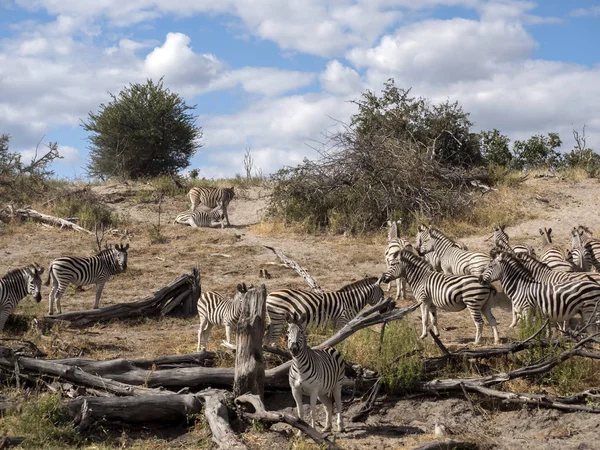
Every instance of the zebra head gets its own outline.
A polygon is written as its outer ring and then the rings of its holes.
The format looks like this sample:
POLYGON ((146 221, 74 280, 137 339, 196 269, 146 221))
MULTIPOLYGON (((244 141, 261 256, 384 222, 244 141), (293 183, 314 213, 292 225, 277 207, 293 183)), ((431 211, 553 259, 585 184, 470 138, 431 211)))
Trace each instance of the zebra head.
POLYGON ((585 241, 584 234, 585 232, 581 225, 579 228, 573 228, 571 232, 572 242, 572 249, 578 249, 583 247, 583 242, 585 241))
POLYGON ((503 274, 503 262, 507 258, 508 252, 506 252, 500 248, 495 248, 489 253, 492 259, 488 265, 480 275, 479 278, 479 283, 488 285, 493 282, 501 279, 503 274))
POLYGON ((289 313, 285 316, 288 323, 288 331, 287 335, 288 341, 288 348, 294 356, 298 355, 302 349, 303 349, 307 346, 306 329, 305 331, 306 323, 306 314, 302 313, 298 317, 297 313, 293 315, 289 313))
POLYGON ((32 295, 37 304, 42 300, 41 291, 42 280, 41 277, 44 271, 44 267, 39 267, 36 262, 35 265, 26 267, 24 270, 25 275, 27 284, 27 288, 28 294, 32 295))
POLYGON ((380 277, 378 281, 378 284, 384 283, 388 283, 392 281, 401 277, 405 277, 405 266, 403 262, 397 259, 380 277))
MULTIPOLYGON (((430 241, 429 236, 430 226, 420 224, 417 231, 416 238, 415 247, 418 254, 423 255, 421 254, 427 253, 424 248, 430 241)), ((428 251, 433 251, 433 248, 430 250, 428 251)))
POLYGON ((505 248, 509 247, 509 238, 507 234, 504 229, 506 227, 502 225, 494 225, 493 228, 493 235, 492 235, 495 245, 500 247, 505 248))
POLYGON ((129 243, 124 246, 121 244, 115 244, 116 255, 117 263, 121 272, 125 272, 127 269, 127 262, 128 256, 127 251, 129 248, 129 243))

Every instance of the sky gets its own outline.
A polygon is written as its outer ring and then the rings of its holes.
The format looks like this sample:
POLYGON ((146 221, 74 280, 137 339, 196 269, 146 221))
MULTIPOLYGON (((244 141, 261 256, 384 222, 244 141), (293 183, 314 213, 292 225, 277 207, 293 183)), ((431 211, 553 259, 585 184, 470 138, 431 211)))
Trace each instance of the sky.
POLYGON ((62 159, 52 166, 59 178, 85 178, 88 144, 80 122, 128 84, 163 77, 165 86, 184 97, 187 104, 196 106, 197 119, 204 132, 203 145, 192 159, 189 169, 198 168, 202 177, 221 178, 243 173, 244 152, 249 148, 256 168, 267 174, 314 157, 325 132, 334 130, 356 113, 353 102, 367 89, 379 93, 386 79, 394 77, 396 85, 437 102, 458 101, 471 115, 475 131, 497 128, 514 140, 552 131, 560 133, 565 151, 573 147, 572 130, 586 126, 588 145, 600 152, 600 0, 542 0, 538 1, 492 0, 101 0, 0 0, 0 133, 11 134, 11 149, 31 158, 38 142, 58 141, 62 159))

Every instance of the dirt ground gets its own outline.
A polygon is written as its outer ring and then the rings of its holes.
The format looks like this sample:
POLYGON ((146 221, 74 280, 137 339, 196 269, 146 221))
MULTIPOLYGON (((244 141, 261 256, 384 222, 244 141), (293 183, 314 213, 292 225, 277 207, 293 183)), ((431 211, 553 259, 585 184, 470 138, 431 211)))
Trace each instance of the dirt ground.
MULTIPOLYGON (((139 190, 150 190, 151 186, 116 184, 92 188, 125 220, 121 231, 127 230, 130 244, 128 271, 108 282, 104 290, 101 306, 137 300, 151 294, 199 263, 202 279, 202 289, 233 293, 238 282, 265 284, 268 291, 286 287, 304 287, 303 280, 292 271, 279 266, 277 257, 263 245, 275 246, 306 268, 322 287, 333 290, 367 275, 380 275, 384 268, 385 232, 373 237, 309 236, 259 223, 268 203, 268 188, 251 188, 240 192, 228 210, 233 227, 224 229, 197 229, 171 224, 176 214, 188 208, 188 203, 182 200, 163 202, 161 220, 165 244, 151 244, 151 231, 158 217, 156 204, 140 202, 139 190), (260 268, 267 269, 273 276, 267 280, 259 278, 260 268)), ((366 423, 349 422, 354 403, 345 413, 348 432, 336 436, 336 443, 347 449, 385 449, 410 447, 432 439, 435 423, 443 424, 454 435, 481 444, 482 448, 515 449, 599 449, 600 417, 582 413, 563 413, 526 407, 502 409, 497 405, 492 413, 480 408, 473 412, 468 400, 456 398, 414 397, 383 400, 377 413, 370 416, 366 423)), ((104 324, 84 330, 61 330, 58 335, 36 336, 49 357, 85 356, 99 359, 141 357, 192 352, 197 349, 197 319, 162 318, 104 324)), ((597 208, 600 198, 600 184, 594 180, 572 181, 543 178, 526 181, 531 188, 524 196, 528 212, 537 218, 506 228, 513 244, 526 243, 540 249, 538 228, 552 226, 555 242, 570 249, 570 228, 582 223, 597 232, 597 208)), ((0 273, 35 261, 46 268, 54 257, 66 255, 90 255, 95 253, 95 237, 84 234, 28 223, 0 228, 0 273)), ((475 328, 467 312, 439 313, 441 339, 451 348, 472 346, 475 328)), ((285 426, 273 427, 271 432, 249 433, 244 437, 253 449, 299 448, 285 426)), ((92 308, 95 288, 89 285, 84 292, 68 291, 62 302, 63 312, 92 308)), ((44 300, 38 305, 28 298, 20 304, 16 314, 43 316, 47 311, 48 288, 44 287, 44 300)), ((491 230, 481 230, 480 234, 461 238, 471 249, 489 251, 491 230)), ((287 392, 269 397, 267 407, 293 412, 293 399, 287 392)), ((495 309, 503 342, 514 332, 508 330, 510 311, 495 309)), ((210 349, 218 350, 224 365, 231 361, 218 344, 224 336, 223 330, 213 330, 210 349)), ((10 336, 31 336, 32 331, 9 328, 5 332, 10 336)), ((486 325, 482 345, 493 345, 491 329, 486 325)), ((421 320, 416 312, 410 319, 418 327, 421 320)), ((120 242, 118 237, 110 236, 110 243, 120 242)), ((319 419, 324 419, 319 405, 319 419)))

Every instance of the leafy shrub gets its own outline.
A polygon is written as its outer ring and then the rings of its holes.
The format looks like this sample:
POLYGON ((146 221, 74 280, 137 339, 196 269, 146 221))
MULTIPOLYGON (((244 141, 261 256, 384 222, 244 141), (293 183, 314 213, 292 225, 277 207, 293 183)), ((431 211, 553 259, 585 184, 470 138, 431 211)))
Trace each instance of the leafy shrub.
POLYGON ((119 217, 95 195, 89 191, 85 191, 74 195, 67 196, 57 199, 52 208, 52 213, 58 217, 67 218, 77 217, 79 219, 78 224, 83 227, 92 230, 96 224, 102 224, 106 226, 118 226, 120 221, 119 217))

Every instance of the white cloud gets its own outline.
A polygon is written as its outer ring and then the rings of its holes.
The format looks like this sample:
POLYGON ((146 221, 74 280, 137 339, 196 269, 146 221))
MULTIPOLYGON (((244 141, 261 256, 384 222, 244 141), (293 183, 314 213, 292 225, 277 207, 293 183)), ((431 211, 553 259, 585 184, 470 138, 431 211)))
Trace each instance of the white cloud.
MULTIPOLYGON (((488 78, 498 72, 500 64, 522 61, 537 44, 520 24, 501 21, 487 22, 456 18, 449 20, 427 20, 398 29, 394 34, 384 36, 376 47, 367 49, 353 49, 347 56, 357 67, 368 67, 372 77, 379 72, 396 75, 404 82, 410 84, 424 80, 446 84, 450 82, 488 78)), ((384 75, 377 78, 388 77, 384 75)))
POLYGON ((362 90, 362 84, 360 76, 355 70, 346 66, 336 60, 328 62, 325 71, 320 74, 319 77, 321 85, 325 90, 334 94, 345 95, 354 94, 362 90))
POLYGON ((592 6, 588 8, 581 8, 575 9, 570 12, 570 15, 576 17, 595 17, 600 16, 600 5, 595 5, 597 6, 592 6))
POLYGON ((241 85, 246 92, 260 94, 267 96, 277 96, 310 84, 316 78, 314 74, 306 72, 282 70, 276 68, 266 67, 246 67, 229 71, 223 74, 211 84, 210 89, 220 90, 232 88, 236 86, 241 85))

